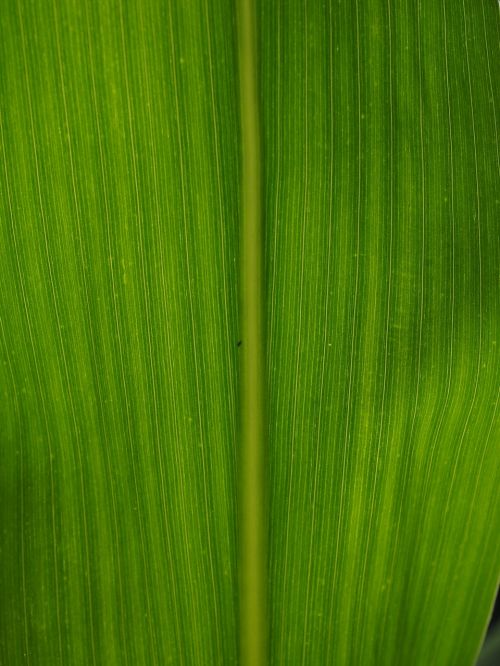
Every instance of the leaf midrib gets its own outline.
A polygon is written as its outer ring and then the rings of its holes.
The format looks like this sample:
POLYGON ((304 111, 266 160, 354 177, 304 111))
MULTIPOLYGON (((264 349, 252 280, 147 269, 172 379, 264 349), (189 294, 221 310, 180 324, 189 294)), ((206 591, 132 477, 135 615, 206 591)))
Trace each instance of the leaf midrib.
POLYGON ((266 483, 265 465, 267 432, 265 410, 266 383, 265 376, 264 269, 264 242, 262 204, 261 143, 257 75, 257 51, 256 16, 254 0, 240 0, 238 7, 238 28, 241 138, 242 156, 240 260, 240 335, 241 339, 240 424, 239 481, 240 485, 239 536, 239 600, 240 612, 239 633, 240 661, 243 666, 262 666, 268 662, 267 602, 266 483))

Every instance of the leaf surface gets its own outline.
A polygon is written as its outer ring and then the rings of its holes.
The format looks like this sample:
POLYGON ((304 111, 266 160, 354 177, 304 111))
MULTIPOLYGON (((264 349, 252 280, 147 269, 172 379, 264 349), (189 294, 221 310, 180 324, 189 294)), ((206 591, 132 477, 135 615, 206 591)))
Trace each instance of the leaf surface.
MULTIPOLYGON (((239 280, 249 244, 240 234, 246 172, 242 148, 236 4, 227 0, 3 1, 0 7, 0 329, 0 595, 0 664, 107 664, 244 664, 248 641, 239 622, 238 580, 250 572, 236 545, 248 515, 238 509, 240 445, 252 413, 242 422, 239 359, 247 351, 240 318, 246 304, 239 280)), ((494 0, 429 0, 257 2, 264 245, 267 393, 267 482, 255 490, 269 507, 268 547, 257 556, 268 565, 269 664, 472 665, 483 637, 500 571, 499 284, 500 246, 500 15, 494 0)))

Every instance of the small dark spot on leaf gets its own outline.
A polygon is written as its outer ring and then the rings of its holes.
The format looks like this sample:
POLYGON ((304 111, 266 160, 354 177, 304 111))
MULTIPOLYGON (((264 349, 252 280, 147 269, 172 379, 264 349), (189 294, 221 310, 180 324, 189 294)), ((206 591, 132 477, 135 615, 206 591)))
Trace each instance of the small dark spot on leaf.
POLYGON ((241 347, 242 343, 242 340, 238 340, 237 345, 237 347, 241 347))

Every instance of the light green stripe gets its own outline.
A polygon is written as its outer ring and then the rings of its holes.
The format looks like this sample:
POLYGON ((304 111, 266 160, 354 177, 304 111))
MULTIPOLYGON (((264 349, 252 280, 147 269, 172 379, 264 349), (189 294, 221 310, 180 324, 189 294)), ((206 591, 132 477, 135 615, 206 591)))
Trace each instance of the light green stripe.
POLYGON ((262 208, 260 112, 258 94, 258 70, 256 22, 254 0, 242 0, 238 7, 241 135, 242 141, 242 181, 240 271, 240 339, 241 370, 240 421, 241 425, 239 458, 240 472, 240 554, 239 558, 240 594, 239 600, 240 618, 240 661, 243 666, 263 666, 268 663, 267 566, 267 453, 265 331, 264 312, 264 236, 262 208))

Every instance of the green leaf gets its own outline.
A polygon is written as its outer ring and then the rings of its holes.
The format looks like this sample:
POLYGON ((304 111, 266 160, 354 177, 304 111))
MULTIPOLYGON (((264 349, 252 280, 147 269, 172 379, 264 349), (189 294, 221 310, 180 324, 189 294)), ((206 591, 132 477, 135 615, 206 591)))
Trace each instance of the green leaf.
POLYGON ((0 663, 7 666, 212 664, 469 665, 477 657, 500 575, 499 269, 500 261, 500 14, 496 0, 278 0, 274 2, 181 0, 4 0, 0 5, 0 342, 0 663))

